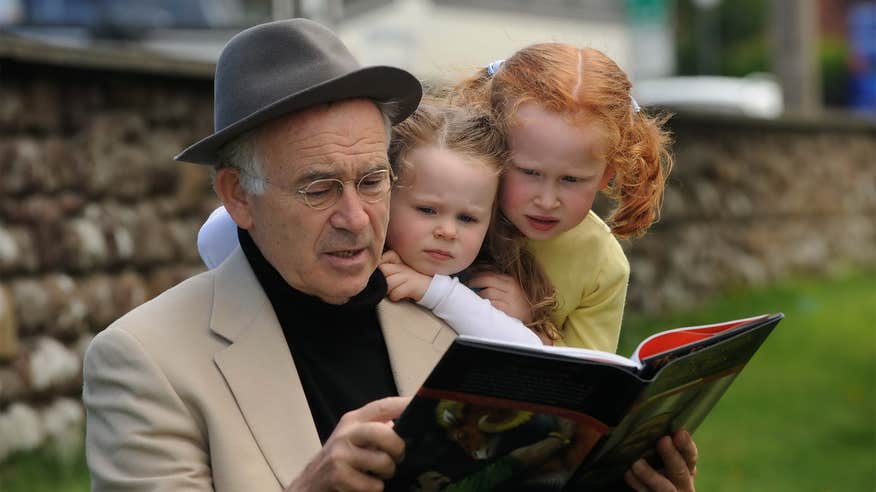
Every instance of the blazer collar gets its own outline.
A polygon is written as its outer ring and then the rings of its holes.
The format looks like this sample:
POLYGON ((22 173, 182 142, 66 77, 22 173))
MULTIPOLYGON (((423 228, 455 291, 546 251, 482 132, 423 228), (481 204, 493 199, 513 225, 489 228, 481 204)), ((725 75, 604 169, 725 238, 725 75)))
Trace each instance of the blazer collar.
POLYGON ((244 418, 268 463, 284 489, 300 474, 306 464, 320 450, 321 445, 297 371, 281 328, 273 309, 242 251, 239 247, 226 261, 215 270, 215 290, 211 330, 232 342, 229 346, 215 355, 214 360, 232 392, 244 418))
POLYGON ((445 323, 426 310, 410 302, 394 302, 384 299, 378 306, 378 314, 388 351, 395 381, 400 395, 412 395, 416 393, 456 335, 445 323))
MULTIPOLYGON (((214 360, 230 388, 253 435, 279 482, 285 488, 298 476, 312 457, 322 448, 295 365, 274 310, 242 251, 239 247, 215 271, 211 330, 229 341, 230 345, 215 355, 214 360)), ((411 395, 415 393, 456 335, 444 323, 423 309, 409 302, 396 303, 384 299, 378 306, 378 314, 388 351, 394 378, 400 395, 411 395)))

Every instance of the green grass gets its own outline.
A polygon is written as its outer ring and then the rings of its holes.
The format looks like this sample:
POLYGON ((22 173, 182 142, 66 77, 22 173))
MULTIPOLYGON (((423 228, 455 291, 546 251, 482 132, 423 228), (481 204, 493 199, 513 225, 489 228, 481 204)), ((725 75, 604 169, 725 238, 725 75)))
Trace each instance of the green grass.
POLYGON ((628 354, 641 339, 655 328, 661 329, 727 320, 764 313, 783 312, 786 316, 696 433, 694 437, 701 453, 697 489, 704 491, 810 491, 815 492, 872 490, 876 481, 876 295, 876 272, 863 272, 825 280, 797 280, 762 290, 731 294, 692 312, 679 313, 657 320, 628 316, 621 353, 628 354))
POLYGON ((85 462, 84 451, 60 460, 57 454, 44 450, 30 452, 15 454, 0 466, 0 492, 85 492, 89 490, 90 482, 85 462))
MULTIPOLYGON (((876 479, 876 286, 876 272, 863 272, 830 279, 789 281, 769 288, 730 294, 696 310, 651 320, 627 313, 621 352, 627 355, 638 341, 657 329, 721 321, 767 312, 784 312, 786 316, 694 436, 701 452, 697 490, 707 492, 736 491, 815 492, 872 490, 876 479)), ((0 492, 68 492, 88 490, 88 478, 81 455, 67 465, 59 465, 46 452, 21 455, 0 466, 0 492)))

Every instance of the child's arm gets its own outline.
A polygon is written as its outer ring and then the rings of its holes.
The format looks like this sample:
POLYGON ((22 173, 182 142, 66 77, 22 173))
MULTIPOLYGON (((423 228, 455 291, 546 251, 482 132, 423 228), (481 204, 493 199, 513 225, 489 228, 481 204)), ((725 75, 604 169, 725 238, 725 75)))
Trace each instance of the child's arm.
POLYGON ((542 345, 541 339, 518 319, 509 316, 454 278, 442 275, 435 275, 422 299, 417 302, 427 308, 450 325, 458 334, 532 345, 542 345))
POLYGON ((384 256, 384 262, 379 266, 387 280, 389 299, 396 301, 408 298, 429 309, 459 334, 532 345, 542 345, 540 338, 520 321, 493 307, 488 300, 482 298, 457 280, 443 275, 428 276, 415 271, 403 263, 394 252, 389 251, 384 256))
MULTIPOLYGON (((620 267, 615 269, 607 269, 600 272, 598 287, 581 298, 579 304, 564 318, 562 326, 558 327, 562 338, 556 341, 557 345, 585 348, 610 352, 616 352, 620 332, 629 275, 629 269, 620 267)), ((508 288, 509 283, 516 282, 511 276, 488 272, 483 272, 474 275, 469 283, 472 287, 484 288, 478 294, 487 299, 497 308, 512 316, 516 316, 518 308, 528 304, 521 288, 508 288)))
POLYGON ((223 205, 212 212, 198 232, 197 243, 198 250, 202 260, 209 269, 213 269, 224 261, 239 245, 237 234, 237 226, 223 205))

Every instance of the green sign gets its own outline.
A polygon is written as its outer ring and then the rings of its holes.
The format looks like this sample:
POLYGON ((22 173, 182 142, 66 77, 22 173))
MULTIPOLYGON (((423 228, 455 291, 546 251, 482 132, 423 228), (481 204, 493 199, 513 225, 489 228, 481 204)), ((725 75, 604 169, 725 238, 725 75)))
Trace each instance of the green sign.
POLYGON ((668 23, 670 18, 670 3, 674 0, 626 0, 626 18, 629 23, 636 25, 652 25, 656 24, 660 25, 664 25, 668 23))

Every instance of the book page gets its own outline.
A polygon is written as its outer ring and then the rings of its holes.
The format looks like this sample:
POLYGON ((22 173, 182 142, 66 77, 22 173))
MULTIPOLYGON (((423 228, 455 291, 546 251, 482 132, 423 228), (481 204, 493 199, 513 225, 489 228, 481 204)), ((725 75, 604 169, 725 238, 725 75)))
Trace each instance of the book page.
POLYGON ((769 315, 759 316, 712 324, 679 328, 663 331, 652 335, 639 344, 630 359, 635 361, 641 366, 645 360, 682 347, 691 345, 714 337, 760 320, 765 320, 769 315))
POLYGON ((543 345, 539 346, 535 346, 470 336, 459 336, 459 340, 469 340, 481 343, 507 347, 524 351, 536 352, 585 360, 590 360, 603 362, 627 368, 639 368, 640 364, 638 362, 614 353, 575 347, 549 346, 543 345))
POLYGON ((398 465, 395 478, 385 484, 388 491, 445 490, 559 491, 612 426, 617 425, 644 385, 632 371, 612 365, 479 341, 457 339, 393 427, 406 443, 405 460, 398 465))

